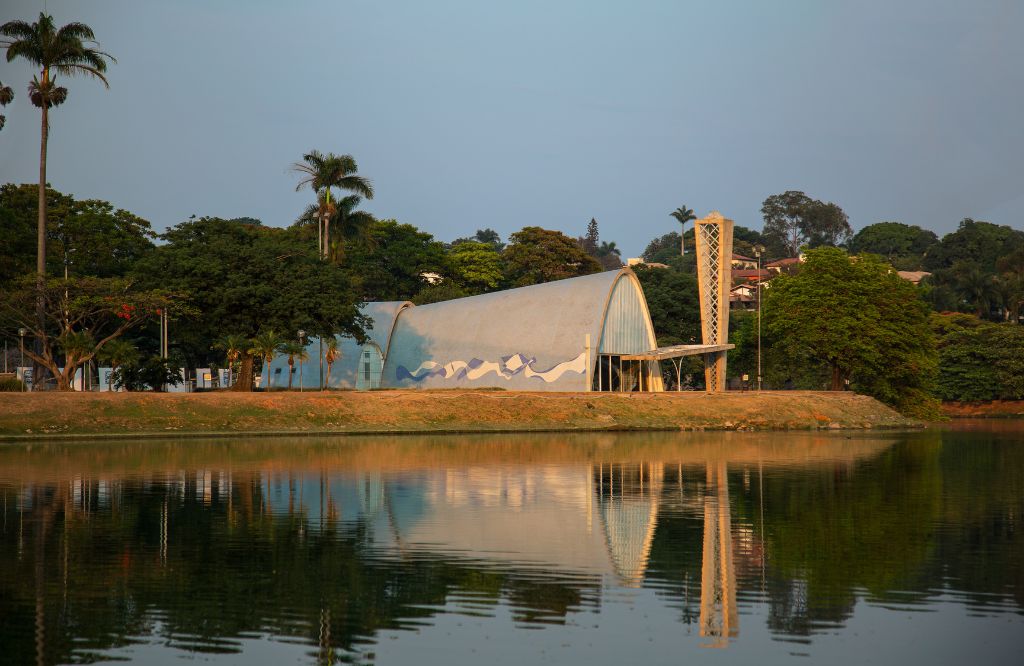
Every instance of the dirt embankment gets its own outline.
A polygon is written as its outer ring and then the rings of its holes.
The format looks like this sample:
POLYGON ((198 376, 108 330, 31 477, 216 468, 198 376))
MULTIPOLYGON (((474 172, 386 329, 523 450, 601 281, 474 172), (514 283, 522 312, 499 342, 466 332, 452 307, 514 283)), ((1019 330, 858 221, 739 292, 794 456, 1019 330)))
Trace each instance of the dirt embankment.
POLYGON ((671 430, 764 430, 864 428, 898 428, 919 425, 870 398, 849 393, 809 392, 637 394, 493 392, 489 391, 385 391, 355 392, 243 394, 231 393, 169 394, 135 393, 0 394, 0 438, 94 435, 272 434, 327 433, 550 431, 671 430))
POLYGON ((1024 401, 992 401, 977 403, 953 402, 944 402, 941 409, 946 416, 954 418, 1024 418, 1024 401))

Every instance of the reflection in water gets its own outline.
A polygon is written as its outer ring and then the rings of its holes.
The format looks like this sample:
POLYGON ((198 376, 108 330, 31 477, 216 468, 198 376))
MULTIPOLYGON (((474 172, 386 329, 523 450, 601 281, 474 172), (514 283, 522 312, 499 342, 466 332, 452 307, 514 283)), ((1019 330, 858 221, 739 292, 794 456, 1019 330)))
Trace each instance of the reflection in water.
MULTIPOLYGON (((420 642, 454 618, 474 626, 441 643, 456 659, 471 660, 471 650, 493 651, 499 643, 510 658, 525 647, 515 632, 538 627, 581 652, 591 645, 601 660, 655 625, 664 630, 634 646, 671 655, 700 646, 739 649, 768 629, 777 645, 825 646, 856 614, 956 607, 968 617, 1010 613, 1020 628, 1024 605, 1024 453, 1013 435, 922 432, 887 440, 841 436, 615 435, 310 441, 54 445, 1 448, 0 641, 13 663, 56 663, 197 653, 216 659, 276 663, 267 646, 299 647, 312 662, 413 660, 420 642), (681 625, 700 639, 682 643, 672 627, 681 625)), ((1019 631, 995 646, 1019 650, 1019 631)), ((527 650, 518 657, 536 661, 547 657, 527 650)))
POLYGON ((735 576, 732 552, 732 536, 726 462, 720 461, 713 466, 709 464, 707 468, 707 491, 705 498, 700 624, 700 635, 717 639, 710 646, 723 647, 727 638, 737 636, 739 630, 736 603, 735 576))

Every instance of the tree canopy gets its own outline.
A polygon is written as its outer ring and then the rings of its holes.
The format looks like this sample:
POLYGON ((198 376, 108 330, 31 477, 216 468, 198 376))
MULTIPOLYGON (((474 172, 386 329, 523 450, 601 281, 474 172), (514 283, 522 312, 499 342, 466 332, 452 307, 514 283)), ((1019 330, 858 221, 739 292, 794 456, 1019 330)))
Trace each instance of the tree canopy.
POLYGON ((800 271, 795 276, 779 275, 765 292, 763 309, 764 325, 771 344, 796 359, 807 359, 828 369, 831 390, 841 390, 847 380, 858 390, 904 410, 929 409, 937 370, 935 344, 928 322, 928 309, 912 283, 902 279, 886 264, 873 255, 850 256, 839 248, 820 248, 808 252, 800 271))
POLYGON ((136 265, 135 273, 143 284, 159 285, 189 294, 197 315, 178 325, 175 338, 191 359, 209 358, 211 343, 229 333, 252 338, 262 329, 293 332, 303 328, 312 336, 339 334, 362 338, 365 321, 356 308, 359 302, 347 273, 331 263, 319 261, 316 250, 291 230, 243 224, 217 218, 204 217, 178 224, 160 237, 165 242, 136 265))
POLYGON ((1024 232, 1010 227, 966 218, 960 222, 957 231, 946 235, 935 246, 931 247, 923 262, 926 270, 935 270, 952 267, 956 261, 967 261, 977 264, 982 271, 993 273, 1000 258, 1010 255, 1024 246, 1024 232))
POLYGON ((403 224, 392 219, 375 221, 368 226, 367 243, 355 244, 349 250, 347 265, 353 284, 365 301, 409 300, 428 284, 423 275, 430 272, 444 277, 448 270, 448 260, 443 243, 435 240, 433 236, 409 224, 403 224))
POLYGON ((892 265, 900 270, 921 270, 926 253, 939 241, 935 233, 918 227, 896 222, 887 221, 866 226, 853 237, 850 244, 850 251, 856 253, 870 253, 882 256, 892 265))
MULTIPOLYGON (((68 260, 69 275, 103 277, 125 276, 134 264, 154 247, 155 234, 148 221, 104 201, 91 199, 79 201, 68 195, 47 187, 48 214, 47 229, 47 273, 63 275, 65 256, 68 260)), ((31 271, 36 240, 37 186, 32 184, 0 186, 0 239, 6 251, 0 257, 0 284, 31 271)))
POLYGON ((586 253, 575 240, 560 232, 531 226, 511 235, 509 244, 502 253, 506 279, 511 286, 524 286, 601 272, 602 266, 597 260, 586 253))
POLYGON ((813 199, 799 191, 788 191, 781 194, 773 195, 765 199, 761 210, 764 220, 763 237, 771 256, 796 257, 802 247, 839 246, 845 244, 853 234, 846 215, 838 205, 813 199))

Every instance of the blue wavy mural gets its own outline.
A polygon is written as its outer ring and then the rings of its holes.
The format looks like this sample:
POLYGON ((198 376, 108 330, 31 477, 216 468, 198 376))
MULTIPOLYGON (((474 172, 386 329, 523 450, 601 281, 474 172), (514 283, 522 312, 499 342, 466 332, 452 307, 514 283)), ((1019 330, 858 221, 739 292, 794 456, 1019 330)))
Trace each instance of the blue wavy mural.
POLYGON ((499 362, 490 362, 475 358, 468 361, 455 360, 444 364, 433 361, 425 361, 412 371, 402 365, 396 367, 396 379, 401 380, 408 379, 419 382, 432 377, 439 377, 446 380, 458 381, 463 380, 476 380, 492 372, 507 380, 519 374, 529 378, 536 378, 546 383, 556 382, 563 374, 570 372, 581 374, 586 372, 586 353, 584 352, 573 359, 559 363, 546 370, 534 370, 536 359, 527 357, 520 353, 501 358, 499 362))

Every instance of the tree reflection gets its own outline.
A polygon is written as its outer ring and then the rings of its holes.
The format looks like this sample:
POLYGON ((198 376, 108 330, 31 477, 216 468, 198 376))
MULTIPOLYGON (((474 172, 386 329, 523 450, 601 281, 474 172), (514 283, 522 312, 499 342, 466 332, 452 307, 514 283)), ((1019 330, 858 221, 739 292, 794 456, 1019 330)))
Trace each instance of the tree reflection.
POLYGON ((762 446, 665 445, 630 439, 603 448, 568 442, 553 463, 544 458, 551 443, 528 445, 509 440, 502 459, 479 460, 480 450, 445 448, 445 459, 406 470, 337 464, 309 467, 255 443, 255 451, 234 445, 218 458, 211 449, 202 466, 146 469, 107 475, 101 471, 54 473, 53 464, 86 469, 114 449, 51 448, 34 458, 0 453, 0 469, 19 469, 18 477, 0 483, 3 523, 0 546, 0 643, 12 664, 92 661, 143 639, 210 654, 238 651, 246 638, 265 635, 301 641, 320 664, 353 659, 384 631, 416 629, 442 611, 489 615, 507 606, 516 624, 559 625, 584 608, 598 609, 608 586, 650 587, 712 646, 724 646, 740 634, 739 609, 743 604, 766 603, 768 625, 777 635, 802 640, 850 618, 859 602, 922 604, 952 588, 975 607, 1011 603, 1024 610, 1024 452, 993 433, 911 435, 896 445, 818 443, 762 446), (509 543, 526 543, 550 521, 564 540, 515 553, 489 551, 475 541, 474 519, 501 522, 509 543))

